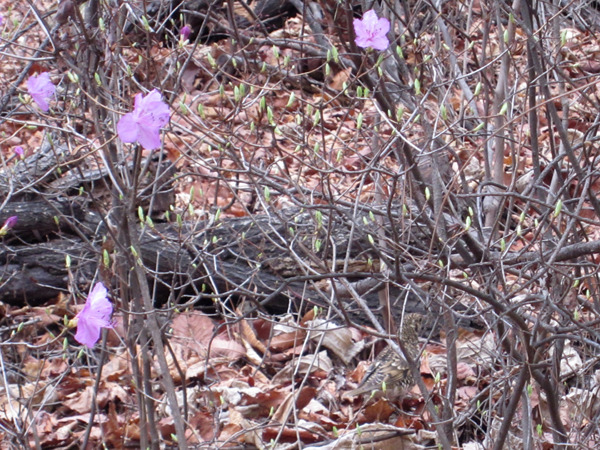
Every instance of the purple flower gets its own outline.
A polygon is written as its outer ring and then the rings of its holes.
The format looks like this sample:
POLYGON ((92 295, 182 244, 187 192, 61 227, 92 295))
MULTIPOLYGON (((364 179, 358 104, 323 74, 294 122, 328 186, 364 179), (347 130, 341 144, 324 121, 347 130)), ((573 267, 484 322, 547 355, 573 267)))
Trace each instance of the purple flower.
POLYGON ((102 282, 98 282, 91 291, 88 296, 83 309, 76 317, 77 321, 77 331, 74 338, 80 343, 90 348, 94 346, 100 337, 101 328, 112 328, 112 324, 110 319, 113 309, 112 305, 108 298, 108 293, 106 288, 102 282))
POLYGON ((14 148, 15 155, 16 154, 19 158, 23 159, 24 155, 24 149, 20 146, 18 146, 14 148))
POLYGON ((365 12, 362 19, 354 19, 353 21, 354 29, 356 37, 355 41, 358 46, 364 48, 372 47, 374 49, 382 51, 387 49, 389 45, 389 41, 386 35, 390 29, 390 22, 385 18, 378 18, 377 14, 374 10, 370 10, 365 12))
POLYGON ((0 15, 0 25, 1 27, 4 23, 4 17, 1 13, 0 15))
POLYGON ((180 30, 180 34, 182 41, 184 41, 188 40, 190 35, 192 31, 191 27, 187 25, 184 25, 180 30))
POLYGON ((15 226, 18 220, 18 216, 12 216, 5 220, 3 227, 1 228, 11 229, 15 226))
POLYGON ((49 108, 48 101, 51 99, 55 92, 55 87, 52 83, 47 72, 42 72, 38 77, 32 75, 27 82, 27 86, 28 92, 43 112, 48 112, 49 108))
POLYGON ((11 229, 15 226, 18 220, 18 216, 12 216, 8 218, 7 218, 4 223, 2 227, 0 229, 0 236, 5 236, 8 232, 11 229))
POLYGON ((119 121, 117 125, 117 132, 120 139, 124 142, 128 143, 137 142, 144 148, 148 150, 153 150, 159 148, 161 144, 159 130, 168 123, 170 116, 169 106, 163 102, 161 94, 158 90, 154 89, 144 97, 139 92, 135 97, 135 106, 133 111, 124 115, 119 121))

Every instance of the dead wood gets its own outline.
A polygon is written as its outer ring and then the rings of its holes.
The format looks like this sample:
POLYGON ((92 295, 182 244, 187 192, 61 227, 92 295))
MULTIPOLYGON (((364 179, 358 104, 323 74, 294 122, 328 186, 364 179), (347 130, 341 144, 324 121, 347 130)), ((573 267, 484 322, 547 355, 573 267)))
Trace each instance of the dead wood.
MULTIPOLYGON (((246 300, 271 312, 283 312, 333 304, 339 308, 350 307, 349 296, 334 298, 331 293, 332 285, 343 279, 355 284, 373 308, 377 308, 377 292, 384 280, 378 270, 380 257, 369 242, 368 232, 375 233, 376 228, 373 224, 354 238, 350 237, 352 218, 349 210, 332 210, 324 214, 319 226, 315 222, 315 211, 289 210, 247 218, 230 218, 211 223, 205 222, 164 223, 140 226, 141 257, 150 281, 154 283, 155 303, 196 301, 200 305, 213 305, 212 297, 219 296, 224 300, 246 300), (317 252, 314 242, 320 238, 325 244, 317 252), (326 243, 328 239, 336 242, 335 248, 326 243)), ((78 203, 63 201, 42 200, 22 203, 8 203, 1 215, 18 213, 23 218, 5 239, 0 251, 0 301, 15 305, 42 304, 62 292, 67 292, 70 280, 85 287, 98 268, 103 268, 102 253, 114 248, 112 224, 99 214, 78 203), (65 263, 68 256, 70 269, 65 263)), ((396 301, 405 301, 400 289, 394 289, 396 301)))

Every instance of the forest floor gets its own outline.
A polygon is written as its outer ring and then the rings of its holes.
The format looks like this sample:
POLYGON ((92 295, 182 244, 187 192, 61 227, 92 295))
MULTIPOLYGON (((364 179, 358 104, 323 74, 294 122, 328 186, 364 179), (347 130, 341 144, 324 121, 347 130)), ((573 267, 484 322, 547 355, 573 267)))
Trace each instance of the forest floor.
MULTIPOLYGON (((353 73, 333 56, 329 59, 308 56, 300 43, 313 43, 312 31, 300 14, 287 19, 282 27, 247 44, 229 40, 166 43, 161 39, 123 49, 121 57, 127 61, 132 87, 121 96, 130 105, 139 86, 165 79, 161 90, 172 111, 171 122, 162 133, 165 156, 177 166, 173 212, 190 221, 210 219, 218 209, 221 218, 245 217, 257 211, 323 203, 334 197, 340 204, 371 203, 395 190, 391 181, 382 188, 377 176, 364 176, 370 170, 389 181, 404 168, 389 152, 398 134, 415 145, 424 138, 422 120, 435 124, 452 153, 450 164, 454 173, 460 172, 466 186, 476 192, 486 174, 483 142, 488 138, 464 121, 441 120, 447 115, 473 108, 491 118, 495 78, 478 81, 479 57, 484 52, 499 72, 504 47, 495 23, 489 24, 478 2, 471 2, 470 19, 452 43, 470 77, 465 77, 475 96, 467 107, 462 89, 448 89, 446 98, 421 93, 448 83, 442 65, 451 62, 433 28, 427 28, 415 39, 397 38, 403 58, 419 82, 406 88, 420 100, 427 118, 401 107, 394 111, 383 111, 370 92, 355 87, 353 73), (227 60, 233 54, 260 61, 262 66, 227 60), (256 166, 266 181, 263 185, 252 172, 237 169, 256 166), (286 73, 302 65, 304 78, 286 73), (278 48, 278 40, 297 43, 278 48), (225 151, 234 148, 236 160, 225 151), (309 74, 313 85, 305 86, 309 74)), ((482 305, 480 327, 458 327, 452 344, 457 360, 449 363, 445 330, 420 337, 420 382, 401 395, 343 397, 358 385, 376 354, 387 344, 370 330, 348 327, 342 322, 330 321, 327 311, 315 309, 300 314, 244 316, 240 309, 231 311, 228 319, 189 308, 175 308, 164 330, 168 366, 185 416, 188 445, 197 448, 416 448, 439 445, 433 411, 444 409, 448 383, 452 383, 455 448, 491 448, 500 430, 518 370, 504 363, 503 338, 483 316, 489 309, 482 305)), ((128 346, 119 299, 110 294, 115 307, 114 326, 94 349, 85 349, 74 342, 68 323, 82 308, 87 292, 74 288, 41 306, 0 306, 0 441, 0 448, 77 448, 85 441, 90 449, 136 447, 141 441, 139 398, 131 362, 148 348, 128 346)), ((4 169, 22 163, 14 148, 23 147, 26 158, 37 151, 52 130, 69 136, 68 147, 73 154, 97 154, 100 141, 75 121, 93 122, 93 114, 71 99, 83 95, 71 85, 67 66, 38 55, 34 64, 28 65, 36 43, 46 38, 39 21, 25 2, 3 10, 0 80, 3 96, 26 69, 28 75, 48 71, 60 90, 49 114, 42 114, 29 99, 24 78, 10 102, 17 112, 0 122, 0 146, 4 169)), ((525 76, 528 67, 526 33, 517 27, 510 52, 513 94, 509 125, 511 140, 504 156, 504 185, 521 192, 531 183, 534 158, 554 161, 556 138, 545 114, 539 114, 538 154, 532 152, 525 76)), ((583 78, 600 72, 599 43, 594 34, 573 25, 560 30, 561 74, 582 81, 566 88, 553 84, 553 100, 560 110, 569 104, 566 126, 573 145, 594 139, 587 134, 598 117, 593 102, 580 101, 582 97, 599 98, 595 77, 583 78)), ((567 339, 557 362, 563 390, 557 407, 568 434, 577 435, 593 417, 599 379, 594 358, 577 342, 567 339), (585 387, 569 381, 584 372, 585 387)), ((551 424, 552 408, 539 386, 533 381, 524 388, 529 401, 516 412, 506 439, 514 448, 524 446, 521 425, 532 424, 534 448, 551 448, 555 440, 551 424)), ((159 364, 154 360, 151 370, 156 406, 153 417, 164 446, 178 446, 174 422, 161 383, 159 364)), ((511 215, 520 228, 518 238, 505 240, 509 252, 539 250, 534 218, 524 213, 511 215)), ((59 27, 55 39, 71 51, 78 28, 70 22, 59 27)), ((331 23, 326 38, 345 57, 347 36, 334 33, 331 23)), ((526 285, 520 272, 505 272, 504 284, 526 285)), ((586 229, 589 241, 600 237, 600 229, 593 222, 586 229)), ((464 269, 447 270, 447 278, 462 281, 464 269)), ((591 205, 584 201, 578 217, 592 218, 591 205)), ((399 52, 394 45, 381 54, 390 59, 399 52)), ((585 296, 590 284, 583 283, 574 295, 585 296)), ((540 314, 533 301, 525 316, 540 314)), ((53 11, 50 2, 41 2, 38 8, 53 11)), ((88 167, 101 164, 99 158, 89 158, 88 167)), ((598 189, 598 177, 591 179, 590 189, 598 189)), ((589 435, 585 445, 593 449, 594 439, 589 435)), ((475 278, 469 286, 483 289, 475 278)), ((533 286, 528 295, 542 292, 533 286)))

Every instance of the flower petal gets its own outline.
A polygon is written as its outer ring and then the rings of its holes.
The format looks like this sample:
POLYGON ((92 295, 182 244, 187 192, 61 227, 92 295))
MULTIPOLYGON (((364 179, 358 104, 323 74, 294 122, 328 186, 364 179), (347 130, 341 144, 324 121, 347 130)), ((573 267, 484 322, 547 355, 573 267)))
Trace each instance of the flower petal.
POLYGON ((161 142, 159 130, 158 128, 140 126, 137 140, 144 149, 148 150, 152 150, 157 149, 161 147, 161 142))
POLYGON ((158 90, 154 89, 144 96, 139 92, 135 97, 135 106, 133 111, 123 116, 117 125, 117 131, 120 137, 123 142, 137 142, 146 149, 151 150, 160 148, 161 144, 160 135, 160 129, 169 123, 170 115, 170 110, 168 105, 162 101, 162 95, 158 90))
POLYGON ((133 111, 126 114, 121 118, 117 124, 117 132, 119 137, 123 142, 130 143, 137 141, 138 133, 138 125, 135 120, 133 111))
POLYGON ((88 301, 90 305, 90 309, 94 311, 95 316, 101 317, 107 321, 109 321, 111 315, 113 310, 113 306, 108 299, 108 291, 106 287, 99 281, 88 295, 88 301))
POLYGON ((378 36, 382 36, 387 34, 389 32, 390 28, 390 23, 388 19, 384 18, 380 18, 374 28, 375 33, 374 34, 378 36))
POLYGON ((43 112, 48 112, 49 110, 49 104, 46 100, 45 98, 38 96, 32 96, 35 102, 38 106, 43 112))
POLYGON ((18 216, 11 216, 4 222, 3 227, 4 228, 10 229, 14 227, 18 221, 18 216))
POLYGON ((51 81, 48 72, 44 72, 36 76, 32 76, 28 78, 27 85, 28 92, 39 107, 45 112, 49 111, 49 106, 48 102, 55 93, 55 86, 51 81))
MULTIPOLYGON (((156 89, 151 90, 146 96, 141 99, 140 105, 144 107, 150 104, 157 102, 162 102, 162 96, 160 92, 156 89)), ((142 94, 137 94, 138 96, 142 94)), ((137 107, 137 102, 136 105, 137 107)))
POLYGON ((354 29, 356 37, 355 42, 357 46, 364 48, 368 47, 368 40, 369 36, 367 31, 362 20, 358 19, 353 20, 354 29))
POLYGON ((376 14, 375 10, 372 9, 364 13, 362 21, 367 29, 373 29, 377 23, 378 19, 377 12, 376 14))
POLYGON ((138 119, 139 126, 144 126, 150 128, 154 128, 158 130, 167 124, 169 119, 170 115, 168 111, 165 113, 164 109, 159 105, 167 105, 162 104, 150 107, 140 112, 140 115, 138 119))
POLYGON ((190 35, 192 31, 191 27, 188 25, 184 25, 180 30, 180 34, 183 41, 188 40, 190 35))
POLYGON ((78 318, 77 331, 75 335, 75 339, 80 343, 90 348, 94 347, 100 337, 101 327, 94 323, 88 320, 84 317, 78 318))
POLYGON ((164 126, 168 123, 170 117, 170 113, 168 105, 162 101, 162 95, 156 90, 152 90, 141 102, 139 112, 139 122, 146 126, 151 127, 160 128, 164 126))
POLYGON ((77 331, 75 335, 75 339, 88 347, 93 347, 100 338, 101 328, 112 328, 110 317, 112 313, 113 307, 108 298, 108 292, 105 286, 99 281, 89 293, 82 311, 76 316, 77 320, 77 331))
POLYGON ((364 48, 372 47, 377 50, 383 50, 387 49, 389 45, 389 41, 386 35, 390 29, 390 22, 385 18, 379 18, 374 10, 370 10, 365 12, 362 19, 354 19, 353 23, 356 37, 355 41, 358 46, 364 48))
POLYGON ((389 42, 388 38, 384 35, 382 36, 376 37, 370 40, 370 45, 373 49, 377 50, 382 51, 386 50, 389 46, 389 42))
POLYGON ((137 110, 141 108, 142 107, 143 99, 143 95, 142 93, 138 93, 134 98, 134 110, 137 110))
POLYGON ((366 48, 371 47, 371 39, 367 37, 360 37, 362 38, 357 37, 355 41, 356 45, 362 48, 366 48))

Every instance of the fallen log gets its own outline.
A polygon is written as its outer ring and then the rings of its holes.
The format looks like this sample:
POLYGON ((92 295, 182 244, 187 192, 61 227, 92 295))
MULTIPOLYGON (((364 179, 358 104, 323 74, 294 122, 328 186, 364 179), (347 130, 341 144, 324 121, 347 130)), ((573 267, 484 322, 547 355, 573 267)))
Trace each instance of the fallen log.
MULTIPOLYGON (((408 302, 410 311, 422 308, 399 275, 407 266, 418 260, 437 261, 447 256, 444 247, 436 245, 430 227, 436 220, 428 209, 419 210, 398 205, 310 205, 303 208, 273 209, 251 216, 239 218, 213 216, 211 220, 190 222, 177 221, 161 223, 157 220, 171 203, 173 167, 156 153, 151 156, 159 162, 157 170, 151 170, 152 160, 143 160, 141 172, 150 174, 146 202, 155 205, 148 213, 156 222, 146 221, 138 226, 141 258, 157 306, 181 304, 213 308, 242 301, 271 313, 306 310, 315 306, 335 309, 337 314, 360 322, 364 321, 364 311, 355 304, 361 300, 375 313, 382 307, 377 293, 388 287, 394 314, 402 314, 408 302), (167 201, 156 201, 164 195, 167 201)), ((47 177, 33 189, 22 188, 22 195, 13 195, 0 211, 0 221, 17 214, 19 222, 2 240, 0 246, 0 301, 14 305, 43 304, 63 293, 72 292, 75 285, 85 291, 98 273, 103 281, 116 284, 113 263, 124 254, 117 251, 119 227, 113 223, 109 173, 91 155, 86 158, 66 157, 54 158, 55 169, 46 169, 47 177), (110 211, 107 217, 98 211, 110 211)), ((466 235, 462 224, 446 214, 444 220, 458 231, 456 240, 466 235)), ((122 170, 131 172, 134 168, 129 161, 121 161, 122 170)), ((32 171, 26 170, 23 177, 30 179, 32 171)), ((140 183, 137 193, 142 197, 143 187, 140 183)), ((57 154, 48 147, 49 155, 57 154)), ((22 166, 30 166, 29 159, 22 166)))
MULTIPOLYGON (((213 298, 235 302, 244 299, 271 312, 307 309, 316 306, 329 306, 339 300, 332 297, 332 283, 344 279, 351 283, 364 282, 362 292, 373 309, 378 309, 377 291, 385 281, 379 271, 379 258, 364 231, 350 238, 352 224, 340 209, 323 215, 315 222, 315 211, 291 209, 253 217, 223 219, 211 222, 159 223, 152 227, 145 225, 139 227, 143 263, 153 287, 155 305, 171 302, 196 302, 198 306, 214 306, 213 298), (334 246, 324 244, 316 251, 316 241, 328 239, 335 242, 334 246)), ((113 249, 111 226, 101 215, 75 203, 48 201, 9 203, 2 212, 2 216, 27 210, 25 217, 6 237, 0 249, 0 301, 14 305, 42 304, 63 292, 68 292, 69 281, 85 286, 92 280, 97 269, 102 266, 103 249, 113 249)), ((396 300, 404 299, 401 290, 394 289, 396 300)), ((374 222, 369 232, 376 233, 374 222)))

